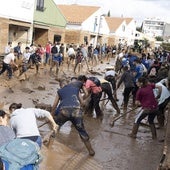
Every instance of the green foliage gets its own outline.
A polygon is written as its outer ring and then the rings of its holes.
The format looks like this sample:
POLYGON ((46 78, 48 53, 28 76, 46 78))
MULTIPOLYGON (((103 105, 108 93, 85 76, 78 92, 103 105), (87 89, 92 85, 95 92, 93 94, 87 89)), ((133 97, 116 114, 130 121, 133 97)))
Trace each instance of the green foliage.
POLYGON ((157 36, 155 37, 156 41, 163 41, 163 38, 161 36, 157 36))
POLYGON ((161 46, 164 50, 169 51, 170 51, 170 43, 162 43, 161 46))
POLYGON ((110 17, 111 13, 110 15, 110 10, 109 10, 107 16, 110 17))
POLYGON ((144 38, 143 43, 144 47, 149 47, 150 45, 150 44, 148 39, 144 38))
POLYGON ((142 32, 142 28, 140 27, 136 27, 136 30, 140 32, 142 32))

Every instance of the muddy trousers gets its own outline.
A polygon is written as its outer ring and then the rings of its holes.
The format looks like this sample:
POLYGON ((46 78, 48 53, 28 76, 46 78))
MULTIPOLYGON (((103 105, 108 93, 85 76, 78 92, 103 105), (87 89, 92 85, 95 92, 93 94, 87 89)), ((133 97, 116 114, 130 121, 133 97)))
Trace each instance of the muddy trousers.
POLYGON ((156 131, 155 124, 150 124, 151 133, 152 135, 152 139, 156 139, 157 137, 156 131))
POLYGON ((102 92, 98 92, 100 93, 92 93, 90 102, 89 103, 88 109, 91 114, 94 108, 97 116, 98 117, 102 117, 103 115, 103 114, 100 107, 99 103, 102 95, 102 92))
POLYGON ((65 122, 70 121, 71 121, 74 126, 78 132, 80 137, 85 145, 88 151, 90 156, 94 156, 95 154, 94 150, 92 148, 89 140, 89 136, 86 131, 84 126, 82 114, 81 110, 76 108, 62 108, 64 109, 60 109, 58 114, 54 117, 55 122, 61 127, 65 122))
POLYGON ((114 94, 114 99, 117 100, 116 86, 116 80, 114 76, 109 75, 108 77, 107 75, 105 79, 109 82, 111 83, 113 92, 114 94))
POLYGON ((131 134, 129 134, 130 137, 135 138, 136 138, 136 137, 140 123, 147 115, 148 117, 148 121, 150 126, 152 137, 152 139, 156 139, 157 135, 156 134, 156 130, 154 122, 154 119, 158 112, 158 110, 156 109, 152 110, 144 109, 139 112, 134 124, 132 130, 131 134))
POLYGON ((123 94, 124 98, 123 97, 124 107, 127 108, 129 100, 129 98, 130 94, 134 88, 135 87, 125 87, 123 94))
POLYGON ((1 72, 0 70, 0 75, 6 71, 6 69, 8 73, 8 77, 11 78, 12 76, 12 69, 10 64, 7 64, 3 62, 3 66, 1 72))
POLYGON ((137 132, 138 132, 139 124, 136 124, 136 122, 133 126, 132 131, 129 135, 130 137, 135 138, 136 138, 137 132))
POLYGON ((120 114, 120 110, 116 101, 114 97, 113 99, 112 90, 110 84, 107 82, 105 82, 101 84, 102 91, 106 94, 107 94, 109 100, 111 101, 112 105, 117 112, 119 114, 120 114))
MULTIPOLYGON (((129 135, 130 137, 135 138, 136 138, 137 132, 138 132, 139 124, 134 124, 132 130, 132 131, 129 135)), ((152 139, 156 139, 157 137, 156 131, 155 124, 150 124, 151 133, 152 135, 152 139)))

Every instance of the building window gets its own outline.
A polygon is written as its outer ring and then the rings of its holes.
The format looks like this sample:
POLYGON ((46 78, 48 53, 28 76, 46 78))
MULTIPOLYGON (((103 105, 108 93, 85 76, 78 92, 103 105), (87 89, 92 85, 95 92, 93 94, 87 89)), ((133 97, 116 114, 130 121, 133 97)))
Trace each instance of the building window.
POLYGON ((36 10, 37 9, 39 11, 44 11, 44 0, 37 0, 36 10))
POLYGON ((125 25, 122 25, 122 31, 125 32, 125 25))

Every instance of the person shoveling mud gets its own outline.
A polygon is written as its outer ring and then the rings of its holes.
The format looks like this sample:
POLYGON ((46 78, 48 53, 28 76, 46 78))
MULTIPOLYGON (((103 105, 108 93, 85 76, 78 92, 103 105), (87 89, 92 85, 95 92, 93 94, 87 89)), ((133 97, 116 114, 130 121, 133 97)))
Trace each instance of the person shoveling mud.
POLYGON ((71 84, 67 84, 66 80, 62 80, 60 83, 61 89, 58 90, 54 103, 52 107, 52 114, 54 117, 55 122, 61 127, 65 122, 70 121, 71 121, 77 130, 82 140, 89 152, 90 157, 95 155, 95 153, 91 145, 89 140, 89 136, 85 130, 83 121, 82 114, 80 107, 80 103, 83 104, 82 98, 79 91, 79 88, 76 87, 71 84), (58 106, 59 111, 59 113, 57 114, 55 114, 57 106, 58 106), (58 105, 58 104, 60 100, 60 104, 58 105))
POLYGON ((22 108, 22 104, 20 103, 13 103, 9 106, 9 110, 11 114, 12 113, 10 117, 10 126, 14 129, 17 138, 28 139, 33 140, 31 141, 37 142, 40 147, 41 147, 42 143, 42 141, 36 122, 36 118, 47 118, 49 122, 50 122, 52 126, 52 129, 55 133, 57 130, 57 125, 54 121, 51 115, 48 111, 36 108, 22 108))

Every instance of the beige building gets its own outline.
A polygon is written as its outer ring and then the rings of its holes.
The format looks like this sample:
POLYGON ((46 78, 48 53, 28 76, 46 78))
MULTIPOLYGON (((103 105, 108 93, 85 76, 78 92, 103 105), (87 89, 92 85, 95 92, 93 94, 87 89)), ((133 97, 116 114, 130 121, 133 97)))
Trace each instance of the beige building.
POLYGON ((65 37, 64 42, 68 44, 72 43, 78 45, 84 43, 88 44, 90 43, 94 43, 95 39, 97 36, 97 29, 95 26, 96 19, 99 15, 100 16, 101 11, 100 7, 92 6, 71 5, 70 5, 57 5, 57 7, 65 18, 67 22, 65 29, 66 29, 65 33, 65 37))
POLYGON ((4 48, 7 44, 9 40, 13 42, 13 47, 17 45, 18 41, 23 43, 23 49, 28 45, 29 45, 33 42, 36 44, 40 44, 44 46, 49 39, 51 42, 58 41, 62 43, 67 44, 73 43, 77 45, 84 44, 91 44, 91 42, 94 46, 97 44, 103 44, 114 45, 120 42, 129 44, 133 42, 133 37, 134 29, 136 29, 133 18, 124 18, 106 17, 103 13, 102 15, 101 7, 93 6, 71 5, 56 5, 53 0, 44 0, 40 1, 32 0, 18 0, 18 3, 11 3, 10 4, 11 0, 6 0, 3 6, 4 7, 0 7, 0 34, 1 32, 0 41, 0 53, 4 53, 4 48), (7 8, 15 9, 13 11, 11 10, 9 14, 7 8))
POLYGON ((136 25, 136 24, 133 18, 129 18, 115 17, 105 17, 107 23, 109 28, 109 36, 108 43, 114 42, 114 44, 116 44, 120 43, 124 45, 133 45, 135 37, 136 25))

